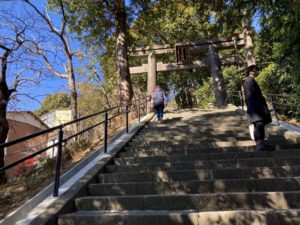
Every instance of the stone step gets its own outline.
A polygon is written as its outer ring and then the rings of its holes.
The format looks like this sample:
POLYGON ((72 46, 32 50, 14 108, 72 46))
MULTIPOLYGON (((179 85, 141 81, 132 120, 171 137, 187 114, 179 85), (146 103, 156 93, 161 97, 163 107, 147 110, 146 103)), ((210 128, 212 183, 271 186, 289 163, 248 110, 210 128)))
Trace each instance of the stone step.
MULTIPOLYGON (((170 120, 166 119, 165 120, 166 123, 174 125, 178 125, 183 126, 187 124, 195 124, 202 123, 215 124, 215 122, 238 122, 243 121, 248 122, 248 120, 246 116, 242 116, 236 115, 235 116, 231 116, 227 117, 228 116, 216 117, 212 119, 214 120, 211 120, 207 118, 201 118, 190 120, 186 120, 176 121, 175 123, 170 120)), ((152 122, 147 125, 151 125, 154 123, 152 122)))
POLYGON ((183 137, 189 137, 194 138, 201 136, 220 137, 245 137, 250 135, 249 132, 250 131, 247 131, 236 133, 234 131, 222 132, 213 132, 215 133, 209 132, 195 132, 185 131, 187 132, 177 133, 158 132, 156 133, 138 134, 134 137, 138 139, 143 138, 162 138, 160 137, 175 139, 179 139, 183 137))
POLYGON ((270 152, 255 152, 255 147, 251 146, 247 148, 222 148, 194 149, 184 149, 186 148, 180 149, 171 150, 167 149, 165 150, 153 149, 155 150, 136 149, 129 151, 119 153, 119 158, 134 157, 147 157, 162 156, 185 155, 191 155, 196 154, 211 155, 211 157, 230 158, 237 158, 242 157, 245 155, 274 155, 287 154, 294 151, 299 151, 300 147, 294 148, 292 147, 297 147, 297 145, 291 145, 283 149, 283 146, 270 146, 278 151, 270 152))
POLYGON ((166 131, 172 131, 181 130, 179 131, 186 130, 192 130, 211 129, 219 129, 224 128, 224 129, 243 128, 248 128, 249 124, 248 122, 241 122, 243 123, 237 122, 224 123, 222 122, 216 122, 213 124, 204 123, 192 124, 187 124, 184 126, 174 126, 170 125, 167 123, 163 123, 145 127, 145 130, 141 131, 142 132, 157 131, 155 130, 166 131))
POLYGON ((102 196, 93 196, 83 197, 75 199, 75 205, 77 210, 82 211, 113 210, 119 211, 120 210, 192 210, 211 211, 247 209, 256 210, 287 209, 300 208, 300 194, 299 190, 294 192, 260 192, 244 193, 240 192, 232 193, 195 194, 175 195, 153 195, 131 196, 108 196, 110 197, 102 196))
POLYGON ((196 125, 200 124, 201 125, 208 125, 212 126, 218 123, 226 124, 229 123, 237 123, 241 124, 245 123, 249 123, 247 117, 243 117, 235 116, 237 117, 231 116, 233 117, 223 117, 215 118, 212 120, 208 120, 204 118, 204 119, 184 121, 183 120, 175 122, 175 123, 167 119, 164 120, 164 123, 160 124, 155 123, 155 121, 153 121, 147 124, 146 127, 167 126, 168 126, 172 128, 174 126, 181 126, 196 125))
POLYGON ((258 158, 271 158, 269 157, 275 158, 297 156, 300 154, 300 148, 298 149, 289 150, 285 150, 270 152, 252 152, 230 153, 202 153, 200 152, 196 154, 183 154, 186 152, 182 151, 182 154, 172 154, 168 156, 158 156, 136 157, 137 156, 129 157, 122 157, 114 159, 114 165, 125 165, 145 163, 158 162, 170 162, 189 161, 208 160, 212 160, 235 159, 258 158))
MULTIPOLYGON (((208 132, 196 131, 194 132, 189 130, 184 132, 171 132, 173 133, 165 132, 159 132, 153 133, 155 132, 150 133, 146 132, 147 133, 140 133, 135 136, 135 138, 154 138, 159 137, 172 138, 177 139, 175 138, 190 137, 208 136, 217 137, 248 137, 250 136, 249 129, 248 129, 237 132, 233 130, 229 130, 225 132, 223 131, 216 131, 218 130, 208 132)), ((274 135, 282 135, 275 131, 271 131, 267 134, 274 135)))
POLYGON ((294 178, 289 178, 245 179, 208 180, 202 181, 196 180, 173 182, 134 182, 130 183, 108 184, 89 184, 89 194, 92 196, 119 196, 142 195, 174 195, 214 193, 235 192, 269 192, 292 191, 300 191, 300 177, 296 177, 294 178))
POLYGON ((210 137, 218 137, 222 138, 227 137, 248 138, 250 137, 250 136, 249 132, 240 133, 230 132, 225 133, 213 134, 202 133, 198 132, 200 133, 183 133, 179 135, 170 135, 166 134, 162 135, 161 133, 153 134, 145 135, 147 134, 140 134, 134 137, 133 141, 138 141, 148 139, 156 140, 158 138, 167 140, 171 139, 172 140, 183 140, 188 138, 193 139, 198 138, 202 136, 206 136, 210 135, 210 137))
POLYGON ((199 161, 175 162, 163 162, 138 164, 124 165, 106 165, 105 171, 110 173, 123 172, 140 172, 157 171, 164 170, 162 171, 175 170, 183 170, 206 169, 214 169, 237 168, 262 167, 286 166, 293 166, 300 165, 300 157, 294 157, 268 158, 259 158, 241 159, 221 160, 199 161))
MULTIPOLYGON (((247 145, 242 146, 238 146, 212 147, 203 148, 199 147, 199 144, 190 144, 182 146, 183 145, 176 145, 156 146, 126 146, 123 153, 130 153, 128 154, 140 152, 141 153, 162 152, 169 154, 169 153, 179 151, 195 152, 199 152, 200 151, 204 153, 208 153, 212 151, 237 152, 250 151, 254 151, 255 147, 255 142, 250 142, 253 144, 246 146, 247 145)), ((277 150, 277 145, 276 148, 277 150)))
MULTIPOLYGON (((157 146, 176 145, 183 145, 181 146, 190 145, 197 145, 201 144, 201 146, 209 147, 213 147, 215 146, 219 147, 236 146, 245 146, 249 145, 249 143, 252 145, 254 141, 249 137, 250 138, 236 138, 234 137, 224 138, 201 136, 198 137, 194 139, 178 140, 158 140, 160 139, 150 141, 130 142, 126 145, 129 146, 149 146, 153 147, 157 146)), ((271 136, 268 140, 269 143, 274 144, 281 144, 285 142, 288 143, 288 141, 292 142, 296 142, 296 140, 287 140, 282 136, 271 136)))
POLYGON ((174 182, 178 181, 199 180, 222 179, 248 179, 265 178, 288 177, 295 177, 300 176, 300 166, 283 166, 281 167, 266 167, 244 168, 219 169, 211 170, 199 169, 201 170, 178 170, 160 171, 138 172, 133 172, 107 173, 99 174, 98 179, 98 183, 118 183, 141 182, 174 182))
POLYGON ((269 142, 277 151, 273 152, 254 152, 255 142, 250 139, 248 123, 244 114, 239 114, 235 111, 222 111, 215 113, 204 112, 198 116, 193 113, 183 119, 167 120, 162 123, 148 123, 131 141, 116 158, 110 161, 98 175, 99 183, 87 184, 89 196, 77 198, 72 206, 77 212, 58 216, 58 225, 173 225, 177 224, 196 225, 223 225, 227 224, 244 225, 263 225, 300 224, 300 155, 300 141, 292 135, 291 141, 286 131, 276 126, 269 127, 268 132, 271 136, 269 142))
POLYGON ((207 129, 226 128, 239 128, 243 127, 244 128, 248 128, 249 124, 249 123, 245 121, 241 122, 217 122, 216 120, 216 122, 212 124, 210 123, 191 123, 183 125, 171 125, 166 122, 159 123, 149 125, 144 128, 146 129, 140 132, 142 132, 159 130, 164 131, 184 130, 197 129, 203 129, 203 128, 207 129))
POLYGON ((165 135, 174 135, 184 133, 195 133, 195 134, 199 132, 200 133, 215 133, 234 132, 232 131, 241 132, 245 132, 249 131, 249 130, 248 126, 233 126, 229 127, 217 127, 213 128, 201 127, 197 127, 195 128, 189 127, 185 129, 176 128, 170 129, 166 128, 166 129, 159 128, 155 129, 149 129, 149 128, 139 134, 145 134, 145 131, 147 134, 151 134, 155 133, 160 132, 165 135))
MULTIPOLYGON (((236 128, 243 127, 248 128, 249 124, 250 124, 247 120, 239 121, 233 121, 227 120, 229 121, 224 121, 204 122, 196 122, 198 123, 192 122, 180 124, 179 123, 173 124, 171 124, 166 121, 162 123, 150 123, 144 127, 145 128, 139 132, 144 132, 152 130, 168 130, 170 131, 178 129, 182 130, 187 129, 195 129, 204 128, 211 129, 221 127, 232 127, 236 128)), ((281 129, 285 129, 275 125, 271 124, 266 126, 269 129, 275 129, 277 130, 281 129)))
MULTIPOLYGON (((253 150, 255 147, 255 143, 252 139, 247 141, 243 141, 213 142, 204 142, 200 144, 198 143, 190 144, 192 143, 182 145, 178 144, 168 144, 162 145, 164 144, 150 145, 130 145, 125 147, 124 150, 127 152, 134 152, 139 151, 137 152, 146 151, 155 151, 160 150, 173 151, 187 149, 194 149, 206 151, 207 151, 208 148, 210 152, 211 149, 218 149, 224 151, 235 151, 235 149, 239 151, 242 150, 253 150)), ((273 147, 277 149, 294 148, 298 148, 300 147, 300 143, 292 143, 291 141, 285 140, 275 140, 271 141, 266 141, 266 144, 268 145, 275 146, 273 147)))
MULTIPOLYGON (((248 125, 240 125, 228 127, 224 127, 222 128, 219 124, 217 127, 195 126, 191 126, 183 128, 182 127, 176 128, 162 128, 152 129, 146 128, 139 132, 139 135, 152 135, 161 134, 165 136, 168 135, 172 135, 191 134, 203 133, 214 134, 220 134, 229 132, 234 133, 240 133, 240 132, 249 134, 249 129, 248 125)), ((276 134, 281 135, 288 131, 278 126, 269 126, 267 129, 269 134, 276 134)))
MULTIPOLYGON (((245 128, 241 129, 240 128, 238 133, 235 129, 228 129, 225 131, 223 131, 219 129, 207 129, 203 131, 200 130, 202 129, 190 128, 186 130, 166 131, 161 130, 154 132, 150 132, 146 130, 144 131, 139 132, 136 136, 137 137, 147 137, 152 138, 164 136, 162 137, 170 137, 172 138, 178 136, 178 137, 185 136, 198 136, 202 135, 223 136, 241 136, 239 135, 245 136, 249 136, 249 130, 248 126, 245 128)), ((273 135, 281 135, 287 132, 286 130, 273 126, 275 127, 270 127, 266 130, 268 130, 268 134, 273 135)))
POLYGON ((296 225, 300 224, 300 209, 291 209, 289 210, 266 210, 262 211, 246 210, 216 211, 198 212, 194 210, 172 211, 168 210, 162 211, 140 211, 142 210, 116 212, 108 211, 93 211, 72 213, 59 216, 58 225, 180 225, 234 225, 296 225))
POLYGON ((179 141, 177 142, 169 143, 166 141, 154 142, 150 144, 139 143, 135 144, 137 143, 131 144, 130 142, 128 146, 143 147, 148 146, 152 148, 157 146, 161 147, 168 146, 181 147, 179 146, 194 147, 202 148, 213 147, 237 147, 252 146, 255 142, 251 140, 237 141, 211 141, 203 140, 203 143, 202 141, 200 146, 198 141, 197 143, 196 141, 198 140, 191 140, 192 142, 190 143, 184 143, 179 141))
MULTIPOLYGON (((166 137, 154 138, 156 139, 150 138, 143 138, 141 137, 133 140, 129 142, 129 146, 134 145, 154 145, 158 143, 161 144, 169 143, 174 144, 178 144, 199 143, 205 142, 226 141, 240 141, 249 140, 251 139, 249 135, 248 136, 240 137, 226 137, 206 136, 202 135, 204 136, 198 135, 200 136, 183 137, 180 139, 176 138, 171 138, 167 139, 166 137)), ((280 136, 275 137, 273 136, 269 138, 272 140, 284 140, 284 137, 280 136)))

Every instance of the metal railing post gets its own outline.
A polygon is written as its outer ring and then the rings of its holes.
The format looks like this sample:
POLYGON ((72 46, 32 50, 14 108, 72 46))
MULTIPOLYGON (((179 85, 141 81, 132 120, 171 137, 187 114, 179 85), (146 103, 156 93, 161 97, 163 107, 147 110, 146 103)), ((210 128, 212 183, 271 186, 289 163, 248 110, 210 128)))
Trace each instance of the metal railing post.
POLYGON ((280 125, 278 116, 273 100, 273 96, 270 96, 271 106, 272 104, 272 109, 273 109, 276 122, 276 125, 280 125))
POLYGON ((107 147, 108 131, 108 113, 106 110, 105 114, 104 129, 104 153, 107 153, 107 147))
POLYGON ((229 104, 233 104, 231 101, 231 95, 229 91, 227 94, 227 95, 225 103, 228 105, 229 104))
POLYGON ((128 117, 128 105, 126 105, 126 133, 128 133, 128 129, 129 125, 128 122, 129 124, 128 117))
POLYGON ((229 93, 229 100, 230 104, 234 105, 233 96, 233 94, 231 93, 229 93))
POLYGON ((243 94, 241 90, 239 93, 240 98, 240 102, 242 109, 242 111, 244 111, 244 107, 243 94))
POLYGON ((60 179, 61 165, 62 148, 63 134, 63 128, 62 125, 59 129, 58 136, 57 156, 56 157, 56 170, 55 174, 54 189, 53 196, 56 197, 58 196, 59 188, 60 179))
POLYGON ((138 120, 140 123, 140 100, 138 100, 138 120))

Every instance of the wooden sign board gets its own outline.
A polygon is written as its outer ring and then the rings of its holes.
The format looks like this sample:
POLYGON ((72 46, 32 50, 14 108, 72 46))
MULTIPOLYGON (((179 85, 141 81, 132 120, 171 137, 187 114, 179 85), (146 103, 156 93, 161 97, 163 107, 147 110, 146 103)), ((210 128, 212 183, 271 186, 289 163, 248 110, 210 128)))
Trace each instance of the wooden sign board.
POLYGON ((177 64, 190 64, 191 62, 190 54, 189 45, 177 45, 176 48, 176 54, 177 64))

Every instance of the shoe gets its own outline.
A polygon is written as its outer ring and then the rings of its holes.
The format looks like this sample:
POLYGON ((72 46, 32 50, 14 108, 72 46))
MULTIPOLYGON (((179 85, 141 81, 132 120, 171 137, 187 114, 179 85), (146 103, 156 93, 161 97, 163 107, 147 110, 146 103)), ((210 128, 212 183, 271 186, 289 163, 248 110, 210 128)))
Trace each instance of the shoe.
POLYGON ((276 150, 270 146, 267 146, 263 144, 257 144, 255 150, 257 152, 271 152, 276 150))

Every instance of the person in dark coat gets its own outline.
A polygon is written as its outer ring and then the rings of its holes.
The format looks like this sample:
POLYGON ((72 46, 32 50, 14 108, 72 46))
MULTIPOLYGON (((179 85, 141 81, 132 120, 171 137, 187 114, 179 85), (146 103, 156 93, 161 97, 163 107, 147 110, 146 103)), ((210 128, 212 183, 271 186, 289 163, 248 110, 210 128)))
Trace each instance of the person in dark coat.
POLYGON ((267 151, 271 150, 264 144, 265 134, 265 125, 271 123, 272 121, 271 115, 269 110, 265 99, 262 94, 261 90, 258 84, 255 79, 256 76, 258 76, 258 69, 256 65, 252 65, 247 68, 247 78, 244 83, 244 93, 246 98, 247 108, 247 115, 250 123, 254 123, 254 136, 256 144, 256 151, 267 151))

